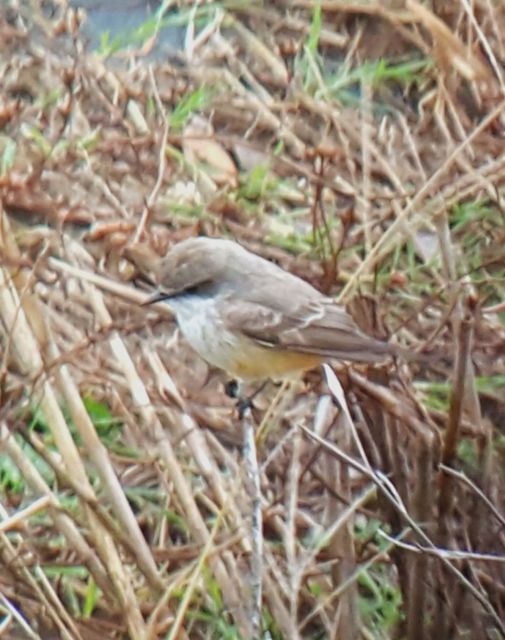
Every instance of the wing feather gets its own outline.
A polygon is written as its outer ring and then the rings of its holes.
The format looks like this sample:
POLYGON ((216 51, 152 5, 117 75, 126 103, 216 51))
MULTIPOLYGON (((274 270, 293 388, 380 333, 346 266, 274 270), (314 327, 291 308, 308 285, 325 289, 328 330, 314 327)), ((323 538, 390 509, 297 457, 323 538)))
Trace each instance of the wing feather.
POLYGON ((362 332, 349 314, 332 300, 320 294, 320 298, 307 300, 301 304, 291 304, 289 310, 282 310, 256 302, 244 301, 235 301, 230 298, 223 302, 223 314, 228 329, 234 332, 246 334, 250 338, 266 346, 302 353, 308 353, 325 357, 364 362, 375 362, 383 360, 394 352, 393 346, 370 337, 362 332))

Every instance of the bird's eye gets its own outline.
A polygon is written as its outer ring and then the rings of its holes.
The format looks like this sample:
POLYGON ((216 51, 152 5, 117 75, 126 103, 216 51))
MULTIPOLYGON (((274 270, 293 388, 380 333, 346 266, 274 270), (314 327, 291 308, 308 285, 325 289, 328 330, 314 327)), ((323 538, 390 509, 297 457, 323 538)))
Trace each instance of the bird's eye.
POLYGON ((196 294, 205 292, 211 282, 210 280, 207 280, 200 282, 190 286, 184 289, 184 293, 191 294, 196 294))
POLYGON ((192 295, 193 294, 197 294, 199 290, 199 285, 195 285, 184 289, 184 293, 192 295))

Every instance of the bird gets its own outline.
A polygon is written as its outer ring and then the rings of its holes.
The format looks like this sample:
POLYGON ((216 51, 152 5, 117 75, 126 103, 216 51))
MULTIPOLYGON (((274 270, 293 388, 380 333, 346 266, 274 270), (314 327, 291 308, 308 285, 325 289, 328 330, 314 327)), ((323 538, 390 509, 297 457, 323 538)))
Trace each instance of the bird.
POLYGON ((325 362, 334 360, 370 363, 382 363, 399 352, 397 346, 376 339, 364 333, 342 306, 304 280, 266 259, 249 251, 233 240, 207 237, 192 237, 175 244, 160 261, 157 271, 157 287, 144 304, 166 302, 174 313, 181 333, 197 353, 209 364, 226 372, 235 379, 246 382, 273 379, 295 378, 325 362))

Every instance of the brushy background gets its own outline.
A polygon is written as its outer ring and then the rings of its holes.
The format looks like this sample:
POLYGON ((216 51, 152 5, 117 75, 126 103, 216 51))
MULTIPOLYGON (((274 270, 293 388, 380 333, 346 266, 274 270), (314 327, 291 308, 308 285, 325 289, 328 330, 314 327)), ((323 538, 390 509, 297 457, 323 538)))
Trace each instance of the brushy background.
POLYGON ((269 387, 257 398, 255 412, 263 514, 263 638, 497 639, 505 637, 505 74, 505 5, 484 0, 445 2, 323 2, 297 0, 271 3, 166 3, 138 30, 113 39, 103 35, 98 52, 86 52, 81 33, 82 13, 61 3, 2 3, 0 10, 0 496, 0 636, 8 638, 253 638, 252 570, 249 487, 243 469, 241 425, 221 372, 209 371, 177 335, 171 317, 139 307, 138 273, 156 276, 156 260, 176 241, 195 234, 232 237, 344 302, 365 330, 425 356, 383 367, 335 366, 351 412, 349 422, 316 371, 300 386, 269 387), (162 27, 176 24, 184 29, 184 51, 153 61, 151 55, 162 27))

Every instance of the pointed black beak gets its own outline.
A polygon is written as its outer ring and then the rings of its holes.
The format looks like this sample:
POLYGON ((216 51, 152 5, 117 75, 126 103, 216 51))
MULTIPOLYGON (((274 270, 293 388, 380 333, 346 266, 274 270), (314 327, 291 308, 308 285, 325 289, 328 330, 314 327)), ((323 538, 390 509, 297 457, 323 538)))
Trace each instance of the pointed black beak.
POLYGON ((142 301, 141 306, 147 306, 159 302, 169 299, 175 295, 177 295, 177 291, 167 291, 157 290, 143 302, 142 301))

